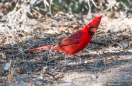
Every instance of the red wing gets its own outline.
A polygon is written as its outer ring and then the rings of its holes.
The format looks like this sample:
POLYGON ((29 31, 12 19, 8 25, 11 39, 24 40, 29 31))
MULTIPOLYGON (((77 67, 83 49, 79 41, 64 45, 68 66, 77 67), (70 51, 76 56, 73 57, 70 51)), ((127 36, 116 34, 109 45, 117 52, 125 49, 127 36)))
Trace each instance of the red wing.
POLYGON ((83 32, 84 31, 80 30, 75 33, 67 37, 58 43, 59 46, 64 46, 68 45, 75 44, 79 43, 81 40, 82 35, 83 37, 83 32))

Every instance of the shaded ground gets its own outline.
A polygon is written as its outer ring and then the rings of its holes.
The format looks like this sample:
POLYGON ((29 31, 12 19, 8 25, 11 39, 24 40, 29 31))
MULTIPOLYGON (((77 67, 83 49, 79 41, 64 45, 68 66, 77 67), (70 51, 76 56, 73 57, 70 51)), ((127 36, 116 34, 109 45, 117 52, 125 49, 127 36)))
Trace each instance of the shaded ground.
MULTIPOLYGON (((132 18, 126 18, 120 17, 117 19, 113 19, 109 18, 104 15, 98 30, 93 39, 90 43, 82 52, 78 53, 78 57, 82 58, 82 63, 80 64, 78 59, 74 60, 72 56, 68 56, 60 52, 48 51, 42 51, 27 55, 22 53, 30 48, 39 46, 52 44, 55 45, 58 41, 82 27, 86 24, 92 19, 87 16, 79 15, 75 15, 67 13, 68 14, 59 14, 59 16, 55 18, 50 19, 50 18, 45 19, 44 22, 37 23, 38 21, 33 20, 25 25, 28 28, 24 28, 20 26, 20 30, 13 34, 7 34, 6 32, 7 29, 0 33, 6 33, 6 34, 1 34, 1 45, 0 68, 1 66, 0 75, 0 81, 1 79, 0 85, 3 86, 41 86, 131 86, 132 84, 132 46, 132 41, 131 37, 132 33, 132 24, 131 26, 132 18), (4 70, 5 66, 10 60, 11 62, 10 70, 4 70), (9 36, 11 38, 5 38, 9 36), (129 20, 130 22, 126 22, 129 20)), ((3 28, 8 28, 2 22, 1 27, 3 28)), ((91 14, 94 16, 100 14, 91 14)), ((17 27, 15 27, 17 31, 17 27)))

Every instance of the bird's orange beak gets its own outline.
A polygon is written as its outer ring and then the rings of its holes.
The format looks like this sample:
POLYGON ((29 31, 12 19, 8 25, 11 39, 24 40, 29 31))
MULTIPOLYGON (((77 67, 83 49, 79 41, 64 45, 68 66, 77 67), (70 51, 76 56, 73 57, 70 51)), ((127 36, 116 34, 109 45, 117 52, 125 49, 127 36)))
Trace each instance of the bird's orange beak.
POLYGON ((97 30, 97 28, 92 28, 91 30, 94 34, 97 30))

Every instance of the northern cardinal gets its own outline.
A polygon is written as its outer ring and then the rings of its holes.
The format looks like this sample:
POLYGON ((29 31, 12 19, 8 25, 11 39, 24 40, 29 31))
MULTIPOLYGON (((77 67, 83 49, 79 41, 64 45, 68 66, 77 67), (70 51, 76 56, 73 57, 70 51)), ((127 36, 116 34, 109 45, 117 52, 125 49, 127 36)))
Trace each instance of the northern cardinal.
POLYGON ((47 50, 49 49, 54 50, 58 50, 63 52, 67 54, 75 56, 77 52, 78 52, 84 49, 88 44, 91 40, 95 32, 96 32, 101 20, 102 16, 103 15, 96 17, 88 24, 83 28, 78 30, 78 31, 71 35, 65 38, 61 41, 57 44, 59 45, 54 46, 50 45, 40 47, 32 49, 29 50, 24 53, 28 54, 26 53, 31 53, 42 50, 47 50))

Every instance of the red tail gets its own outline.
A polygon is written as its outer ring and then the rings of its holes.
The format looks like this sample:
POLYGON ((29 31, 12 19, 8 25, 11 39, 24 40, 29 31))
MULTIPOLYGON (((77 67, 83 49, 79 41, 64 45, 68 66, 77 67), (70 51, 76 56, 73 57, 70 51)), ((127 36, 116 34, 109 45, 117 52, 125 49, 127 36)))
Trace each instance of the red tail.
POLYGON ((26 54, 31 53, 42 50, 47 50, 52 48, 52 46, 51 45, 47 45, 47 46, 38 47, 38 48, 31 49, 25 52, 26 54))

